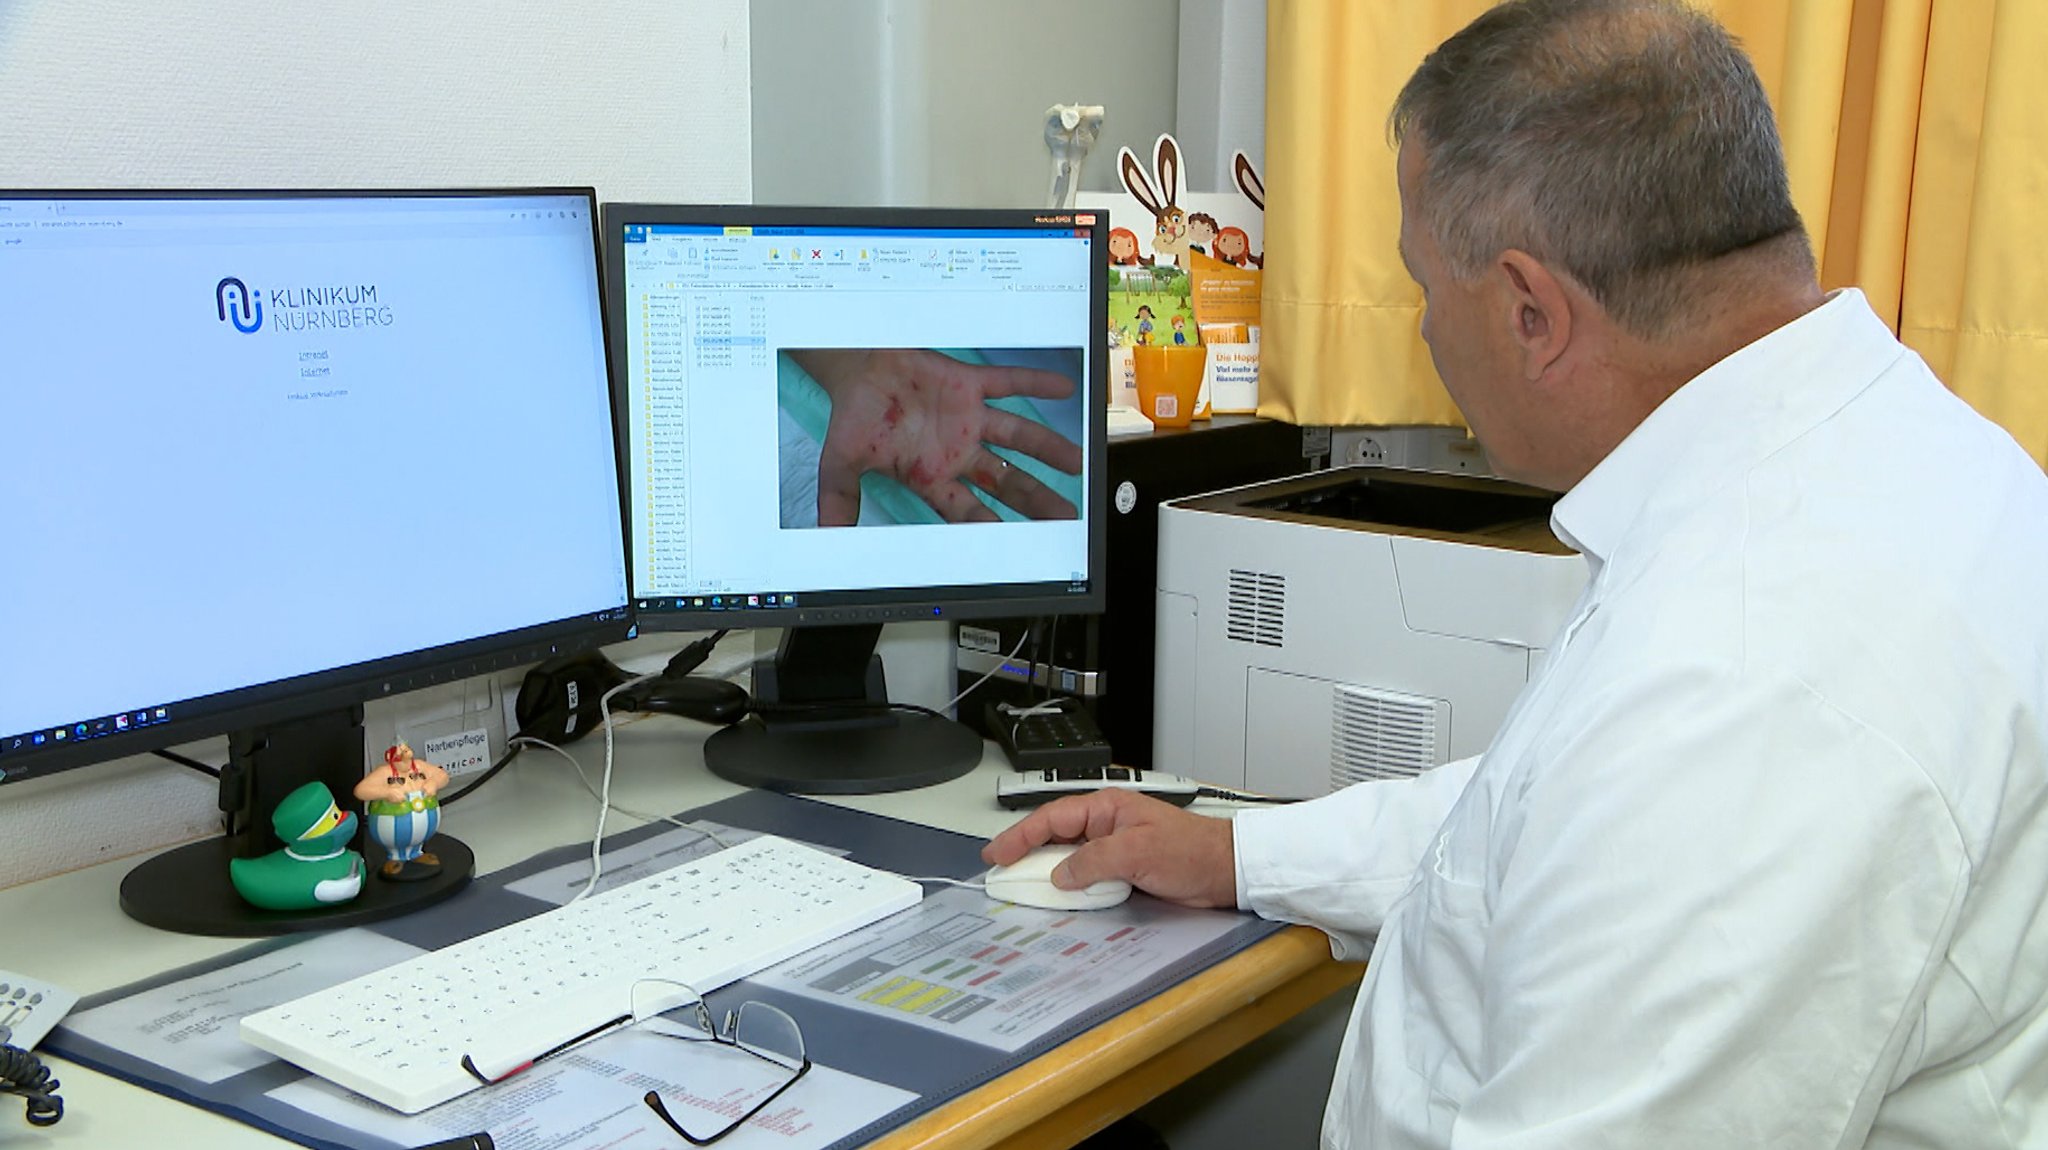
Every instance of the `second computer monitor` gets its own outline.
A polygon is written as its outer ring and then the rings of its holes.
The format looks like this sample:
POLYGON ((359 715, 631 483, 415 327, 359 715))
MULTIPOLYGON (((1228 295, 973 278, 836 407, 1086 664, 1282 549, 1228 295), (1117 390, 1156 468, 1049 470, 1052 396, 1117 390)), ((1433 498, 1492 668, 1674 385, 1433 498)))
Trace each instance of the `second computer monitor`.
POLYGON ((755 686, 779 708, 716 737, 706 753, 715 770, 757 785, 808 791, 882 790, 933 782, 971 768, 980 751, 971 734, 878 707, 871 669, 874 638, 883 622, 1100 611, 1103 604, 1106 284, 1105 223, 1095 213, 924 209, 812 209, 608 204, 604 216, 620 432, 624 437, 632 595, 643 629, 788 628, 781 660, 755 686))

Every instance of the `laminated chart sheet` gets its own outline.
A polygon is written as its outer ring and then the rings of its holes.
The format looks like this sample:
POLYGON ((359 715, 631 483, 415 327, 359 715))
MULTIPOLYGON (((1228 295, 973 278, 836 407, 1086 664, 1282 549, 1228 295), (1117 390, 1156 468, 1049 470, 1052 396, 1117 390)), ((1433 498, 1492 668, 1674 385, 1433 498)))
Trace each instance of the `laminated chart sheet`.
POLYGON ((1165 967, 1226 936, 1237 924, 1235 917, 1179 908, 1148 899, 1135 899, 1109 911, 1049 911, 996 902, 973 890, 945 889, 914 908, 754 976, 752 982, 870 1014, 885 1016, 1007 1051, 1017 1051, 1059 1029, 1071 1018, 1153 980, 1165 967))

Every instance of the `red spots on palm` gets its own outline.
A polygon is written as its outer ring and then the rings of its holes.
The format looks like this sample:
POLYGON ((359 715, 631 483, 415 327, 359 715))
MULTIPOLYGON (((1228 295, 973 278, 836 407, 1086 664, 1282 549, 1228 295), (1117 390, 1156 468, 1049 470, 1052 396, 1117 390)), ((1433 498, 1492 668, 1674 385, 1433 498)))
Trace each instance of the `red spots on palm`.
POLYGON ((817 352, 805 366, 828 392, 833 410, 820 455, 818 523, 825 526, 857 521, 860 476, 873 472, 901 481, 948 521, 992 521, 999 517, 982 499, 998 498, 1029 518, 1075 518, 1074 505, 990 454, 989 445, 1005 446, 1072 476, 1080 472, 1080 448, 1049 429, 989 404, 991 400, 1018 395, 1056 399, 1072 395, 1075 383, 1050 372, 970 364, 930 349, 882 349, 850 354, 817 352))

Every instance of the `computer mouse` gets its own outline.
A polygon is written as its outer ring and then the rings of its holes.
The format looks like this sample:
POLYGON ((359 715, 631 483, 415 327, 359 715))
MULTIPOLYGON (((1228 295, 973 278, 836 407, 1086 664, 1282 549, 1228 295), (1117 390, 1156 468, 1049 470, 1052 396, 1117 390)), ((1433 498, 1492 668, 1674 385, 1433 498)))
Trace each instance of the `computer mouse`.
POLYGON ((623 709, 669 714, 720 724, 731 724, 746 716, 750 698, 744 688, 730 680, 706 677, 683 676, 658 678, 631 692, 631 698, 621 700, 623 709))
POLYGON ((1093 910, 1114 907, 1126 901, 1132 892, 1131 884, 1120 880, 1101 880, 1081 889, 1067 890, 1054 886, 1051 876, 1053 869, 1077 849, 1079 844, 1047 844, 1033 850, 1013 865, 992 867, 985 878, 985 889, 989 897, 1019 905, 1051 910, 1093 910))

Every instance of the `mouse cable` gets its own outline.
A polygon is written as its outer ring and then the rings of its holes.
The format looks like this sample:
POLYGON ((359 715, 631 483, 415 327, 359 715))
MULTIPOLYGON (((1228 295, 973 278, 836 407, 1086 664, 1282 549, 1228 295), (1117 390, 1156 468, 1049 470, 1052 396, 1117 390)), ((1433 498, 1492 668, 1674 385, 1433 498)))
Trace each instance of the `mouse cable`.
POLYGON ((926 883, 947 885, 974 890, 986 890, 986 882, 981 880, 963 880, 940 876, 904 876, 910 881, 922 884, 926 883))
POLYGON ((26 1099, 28 1121, 32 1126, 45 1127, 55 1125, 63 1117, 63 1103, 56 1093, 60 1086, 40 1059, 30 1052, 11 1045, 0 1045, 0 1094, 16 1095, 26 1099))

